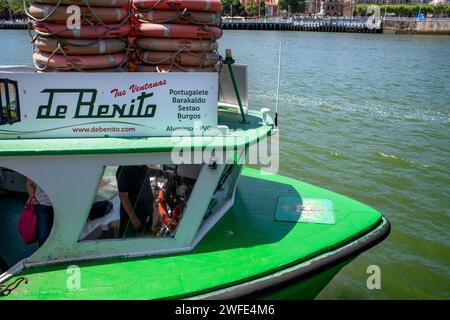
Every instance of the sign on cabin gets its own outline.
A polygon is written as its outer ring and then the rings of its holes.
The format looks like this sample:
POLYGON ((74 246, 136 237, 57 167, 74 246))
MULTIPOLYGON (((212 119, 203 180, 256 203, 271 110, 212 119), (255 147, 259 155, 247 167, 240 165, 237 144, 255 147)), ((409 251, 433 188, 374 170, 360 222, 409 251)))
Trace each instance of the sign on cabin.
POLYGON ((152 136, 171 136, 175 130, 182 129, 197 133, 206 133, 217 126, 218 116, 217 110, 218 98, 218 73, 48 73, 20 73, 0 72, 0 138, 42 138, 152 136))

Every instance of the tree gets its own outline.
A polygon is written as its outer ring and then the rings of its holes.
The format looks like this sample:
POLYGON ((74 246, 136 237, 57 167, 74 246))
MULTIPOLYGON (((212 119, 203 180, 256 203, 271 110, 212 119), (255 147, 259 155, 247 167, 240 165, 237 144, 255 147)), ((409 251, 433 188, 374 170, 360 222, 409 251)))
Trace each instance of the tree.
MULTIPOLYGON (((23 1, 24 0, 0 0, 0 12, 9 11, 13 12, 17 14, 24 14, 23 1)), ((26 0, 27 5, 31 4, 31 0, 26 0)))
POLYGON ((259 4, 258 5, 258 0, 247 0, 245 3, 245 11, 246 11, 248 15, 253 16, 258 15, 258 8, 259 10, 259 15, 264 15, 265 13, 265 1, 263 0, 259 0, 259 4))
POLYGON ((239 0, 221 0, 223 7, 223 12, 230 16, 233 15, 241 15, 244 13, 244 9, 241 4, 239 0))
POLYGON ((303 0, 279 0, 278 4, 281 9, 285 10, 289 10, 290 13, 303 13, 305 9, 305 1, 303 0))

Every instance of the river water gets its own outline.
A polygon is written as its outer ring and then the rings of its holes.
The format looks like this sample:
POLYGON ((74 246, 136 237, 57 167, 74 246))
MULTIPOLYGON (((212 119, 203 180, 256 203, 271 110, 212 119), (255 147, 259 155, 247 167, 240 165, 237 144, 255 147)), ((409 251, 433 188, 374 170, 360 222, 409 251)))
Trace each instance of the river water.
MULTIPOLYGON (((298 32, 252 31, 226 31, 220 42, 220 51, 231 47, 237 63, 248 63, 250 108, 275 107, 279 42, 283 41, 281 84, 279 107, 280 143, 280 173, 335 191, 365 203, 381 211, 392 222, 392 230, 388 239, 360 256, 342 270, 319 295, 318 299, 450 299, 450 36, 427 36, 298 32), (369 265, 378 265, 381 271, 381 290, 369 290, 366 285, 369 265)), ((31 48, 27 31, 0 31, 1 45, 0 64, 31 64, 31 48)))

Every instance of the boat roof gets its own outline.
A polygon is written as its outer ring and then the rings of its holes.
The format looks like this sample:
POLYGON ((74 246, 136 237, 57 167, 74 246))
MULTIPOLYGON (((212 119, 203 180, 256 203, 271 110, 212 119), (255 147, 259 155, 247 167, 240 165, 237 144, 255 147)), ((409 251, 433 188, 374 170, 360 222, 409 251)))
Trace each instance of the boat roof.
POLYGON ((236 203, 202 240, 193 251, 187 253, 131 259, 121 259, 83 263, 79 265, 82 276, 80 290, 70 290, 66 288, 67 276, 67 266, 40 267, 26 270, 19 275, 28 277, 28 284, 22 284, 8 296, 0 299, 138 299, 187 298, 203 294, 211 290, 219 290, 228 286, 260 278, 301 263, 308 264, 314 258, 346 246, 352 246, 359 237, 379 227, 383 217, 379 212, 359 202, 327 190, 296 180, 278 175, 264 175, 257 169, 244 168, 236 195, 236 203), (336 224, 303 223, 280 221, 275 220, 278 198, 291 196, 307 198, 327 199, 333 203, 336 224))
POLYGON ((200 149, 210 148, 226 150, 232 148, 243 148, 255 143, 268 136, 273 128, 273 120, 269 117, 265 117, 261 112, 253 110, 247 110, 246 119, 248 123, 242 123, 241 115, 236 108, 222 108, 219 104, 219 115, 218 122, 219 126, 226 126, 230 129, 221 134, 212 137, 202 136, 176 137, 134 137, 120 138, 116 137, 92 138, 57 138, 35 139, 0 139, 0 156, 27 156, 60 155, 103 154, 137 153, 158 152, 169 152, 176 148, 191 148, 200 149))

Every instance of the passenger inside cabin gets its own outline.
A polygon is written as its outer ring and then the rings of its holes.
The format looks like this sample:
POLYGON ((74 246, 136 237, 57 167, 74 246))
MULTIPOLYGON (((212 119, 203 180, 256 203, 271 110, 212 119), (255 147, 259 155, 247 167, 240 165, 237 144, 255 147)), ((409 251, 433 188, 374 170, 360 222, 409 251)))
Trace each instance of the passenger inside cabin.
POLYGON ((37 230, 38 244, 40 248, 47 239, 50 233, 53 223, 54 213, 52 204, 46 193, 36 184, 32 180, 28 179, 26 181, 26 187, 29 198, 28 197, 28 202, 31 202, 34 207, 36 213, 37 219, 37 230))
POLYGON ((136 165, 134 166, 119 166, 116 173, 117 184, 121 203, 120 208, 120 222, 119 237, 122 238, 126 235, 136 236, 145 233, 149 233, 152 223, 154 197, 150 183, 150 174, 148 166, 144 165, 136 165))

